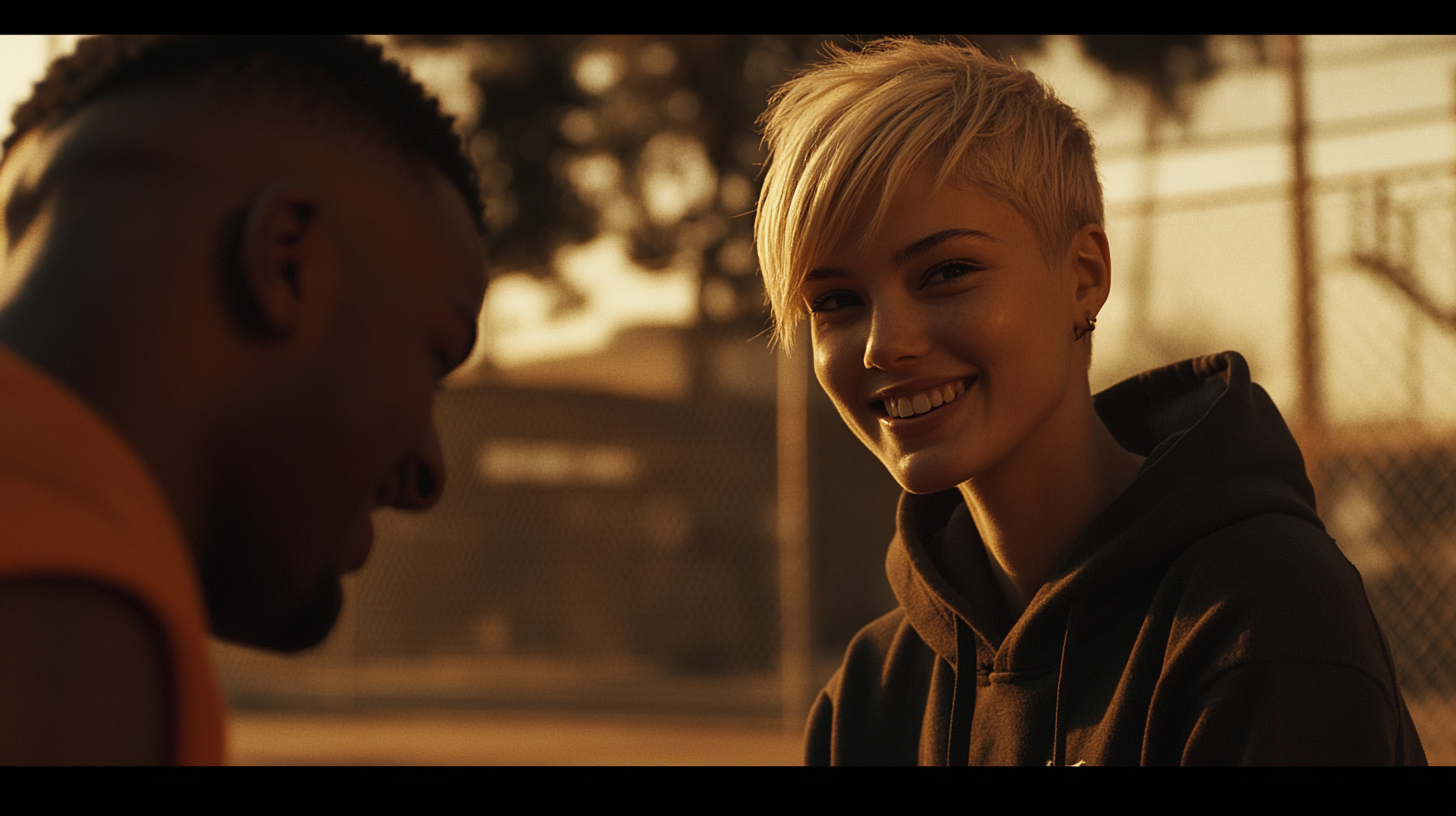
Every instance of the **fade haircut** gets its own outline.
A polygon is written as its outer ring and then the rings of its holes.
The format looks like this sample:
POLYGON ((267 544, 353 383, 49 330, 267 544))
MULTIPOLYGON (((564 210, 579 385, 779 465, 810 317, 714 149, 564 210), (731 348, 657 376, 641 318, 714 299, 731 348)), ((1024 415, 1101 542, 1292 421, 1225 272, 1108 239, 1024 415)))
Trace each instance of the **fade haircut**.
POLYGON ((1013 207, 1028 221, 1045 261, 1054 267, 1078 230, 1087 223, 1103 224, 1102 196, 1091 135, 1083 121, 1032 73, 992 59, 973 46, 894 38, 876 41, 857 52, 831 46, 824 60, 777 88, 759 122, 769 156, 759 203, 755 232, 759 260, 775 322, 775 339, 787 349, 804 311, 797 295, 809 270, 845 239, 865 203, 875 201, 867 236, 880 229, 888 204, 911 173, 924 164, 934 171, 934 184, 978 189, 1013 207))
POLYGON ((15 109, 12 119, 13 130, 3 143, 4 157, 31 130, 54 127, 94 101, 123 91, 220 77, 241 90, 259 94, 315 120, 338 117, 360 138, 379 145, 411 165, 424 163, 435 168, 460 192, 473 216, 478 231, 483 230, 483 205, 473 164, 465 157, 451 117, 443 115, 438 103, 399 64, 385 58, 381 47, 357 37, 337 35, 251 35, 235 36, 103 35, 80 40, 73 53, 54 61, 29 98, 15 109))

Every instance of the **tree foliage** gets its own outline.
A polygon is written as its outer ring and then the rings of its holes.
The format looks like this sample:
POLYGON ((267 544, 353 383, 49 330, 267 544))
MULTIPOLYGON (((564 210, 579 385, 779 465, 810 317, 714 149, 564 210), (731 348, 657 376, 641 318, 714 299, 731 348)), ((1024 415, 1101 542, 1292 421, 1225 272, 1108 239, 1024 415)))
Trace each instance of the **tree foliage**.
MULTIPOLYGON (((700 315, 706 325, 763 327, 764 309, 752 245, 752 216, 763 157, 755 124, 773 87, 821 56, 827 43, 854 45, 849 39, 812 35, 580 36, 487 36, 397 37, 405 49, 466 49, 483 104, 467 140, 482 177, 493 267, 550 276, 556 250, 610 232, 627 238, 635 261, 650 268, 694 266, 702 276, 700 315)), ((1217 68, 1207 35, 1128 36, 1083 35, 1083 50, 1115 75, 1143 85, 1171 111, 1179 111, 1180 89, 1211 76, 1217 68)), ((1013 57, 1041 48, 1042 36, 965 37, 997 56, 1013 57)))

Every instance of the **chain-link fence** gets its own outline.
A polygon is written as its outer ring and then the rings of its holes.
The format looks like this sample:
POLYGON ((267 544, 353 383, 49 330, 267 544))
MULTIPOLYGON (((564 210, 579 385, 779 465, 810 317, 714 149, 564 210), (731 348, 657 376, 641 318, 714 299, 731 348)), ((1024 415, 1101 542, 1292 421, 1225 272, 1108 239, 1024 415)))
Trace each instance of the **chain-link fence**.
POLYGON ((1329 229, 1319 287, 1326 353, 1319 366, 1322 395, 1330 416, 1326 444, 1312 470, 1317 474, 1322 512, 1334 537, 1363 575, 1368 594, 1392 649, 1404 692, 1432 760, 1456 761, 1456 523, 1456 256, 1453 252, 1453 199, 1456 189, 1450 169, 1444 166, 1338 179, 1323 186, 1316 200, 1317 213, 1345 229, 1329 229))

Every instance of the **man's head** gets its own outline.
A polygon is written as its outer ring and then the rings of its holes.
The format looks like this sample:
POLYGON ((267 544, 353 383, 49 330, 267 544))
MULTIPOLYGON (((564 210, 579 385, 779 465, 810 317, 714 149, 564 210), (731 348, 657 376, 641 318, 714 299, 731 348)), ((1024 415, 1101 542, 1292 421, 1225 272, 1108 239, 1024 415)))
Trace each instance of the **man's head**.
POLYGON ((0 291, 13 290, 0 311, 0 339, 44 368, 89 401, 122 432, 155 474, 193 548, 217 635, 284 650, 312 645, 327 633, 339 611, 339 576, 361 565, 371 543, 370 512, 378 506, 424 509, 437 500, 445 474, 429 411, 438 379, 469 356, 484 283, 477 240, 482 209, 472 170, 438 104, 373 45, 345 37, 113 37, 82 41, 75 54, 54 64, 32 99, 17 109, 0 172, 5 242, 0 291))
POLYGON ((973 47, 891 38, 874 43, 858 52, 832 51, 830 58, 780 87, 760 121, 770 158, 758 208, 756 234, 760 263, 776 323, 776 338, 787 347, 804 310, 797 296, 807 273, 856 228, 861 214, 869 213, 869 232, 874 233, 901 184, 923 166, 933 170, 934 184, 979 189, 1012 206, 1030 223, 1047 263, 1054 264, 1082 225, 1103 223, 1102 196, 1089 132, 1074 110, 1058 100, 1032 73, 995 61, 973 47))

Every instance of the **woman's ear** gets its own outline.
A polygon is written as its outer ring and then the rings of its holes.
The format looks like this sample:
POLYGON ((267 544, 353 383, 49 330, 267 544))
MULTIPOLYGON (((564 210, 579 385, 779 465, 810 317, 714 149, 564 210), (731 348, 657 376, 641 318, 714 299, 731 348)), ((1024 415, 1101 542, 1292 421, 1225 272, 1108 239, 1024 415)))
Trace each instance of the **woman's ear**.
POLYGON ((1097 316, 1110 293, 1110 251, 1107 238, 1101 224, 1086 224, 1078 231, 1069 245, 1064 262, 1074 282, 1075 319, 1097 316))
POLYGON ((336 288, 337 253, 318 217, 318 197, 305 187, 287 182, 278 182, 259 193, 246 206, 234 228, 232 262, 224 264, 225 288, 232 293, 237 315, 247 333, 266 338, 281 338, 294 334, 312 304, 336 288))

